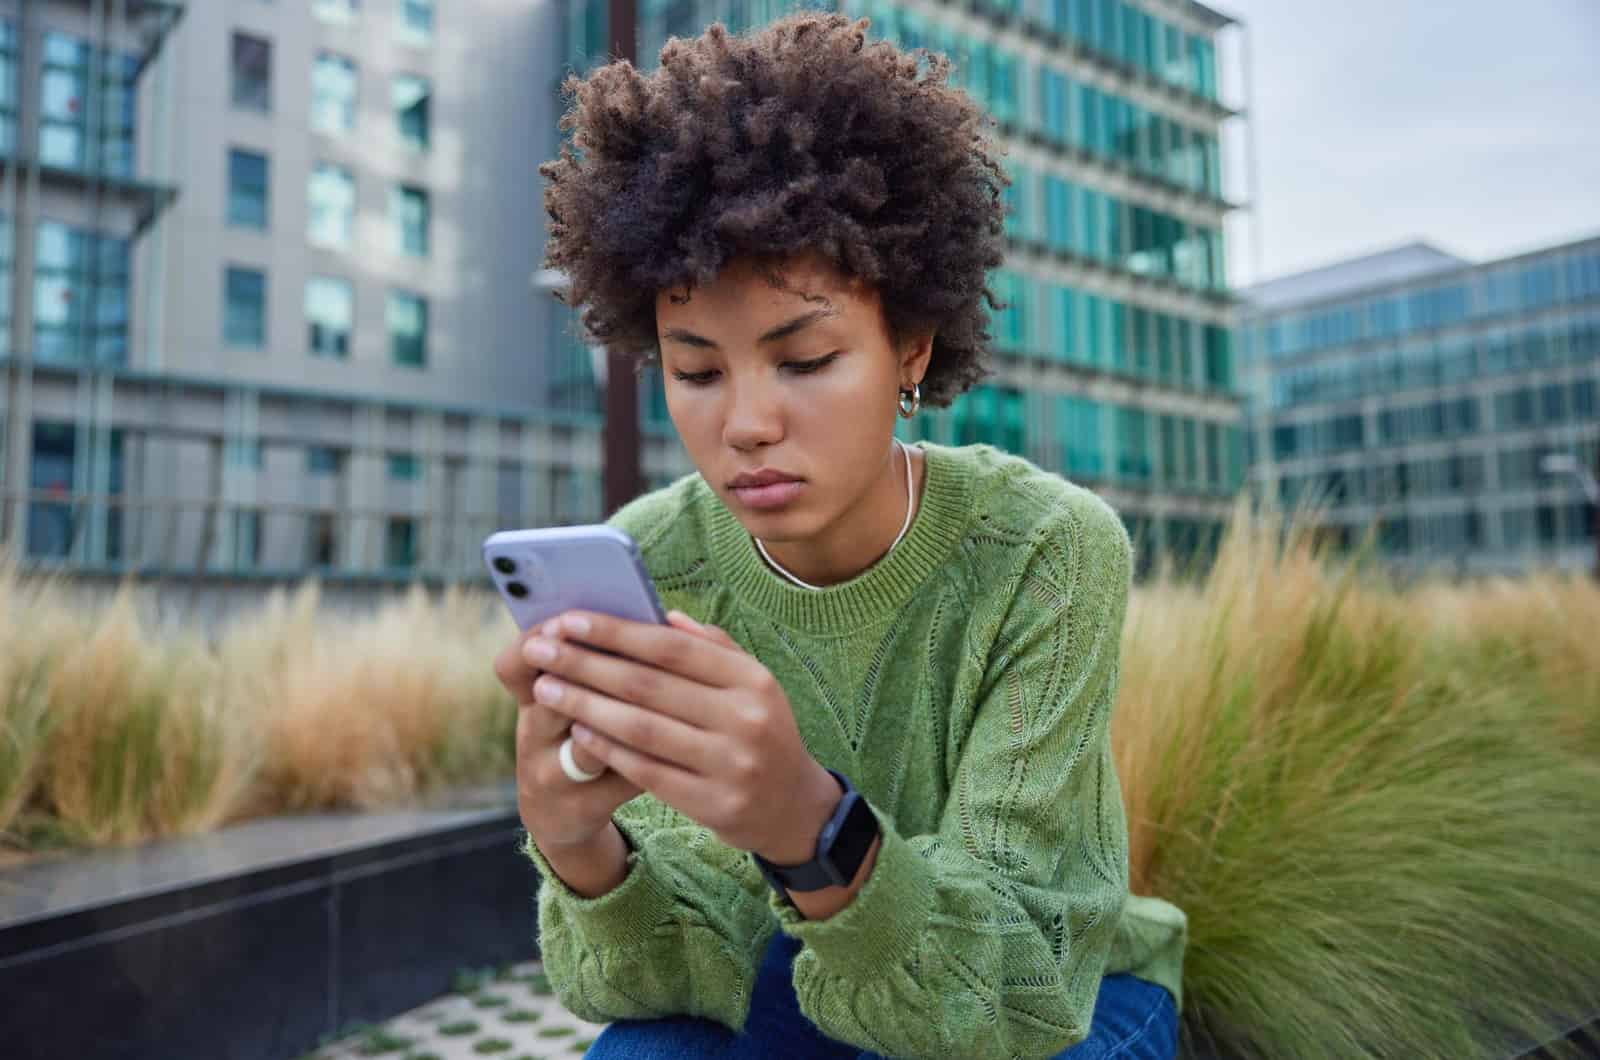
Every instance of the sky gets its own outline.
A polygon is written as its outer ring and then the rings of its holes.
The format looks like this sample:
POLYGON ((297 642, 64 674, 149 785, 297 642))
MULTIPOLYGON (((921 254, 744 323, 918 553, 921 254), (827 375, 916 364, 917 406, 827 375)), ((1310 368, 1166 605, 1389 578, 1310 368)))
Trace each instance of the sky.
MULTIPOLYGON (((1472 261, 1486 260, 1600 233, 1600 0, 1216 0, 1213 6, 1248 23, 1253 60, 1261 269, 1256 273, 1250 215, 1241 210, 1229 221, 1230 280, 1236 287, 1421 238, 1472 261)), ((1240 123, 1234 121, 1224 157, 1230 199, 1248 199, 1240 123)), ((1223 90, 1229 104, 1242 103, 1235 51, 1226 51, 1223 90)))

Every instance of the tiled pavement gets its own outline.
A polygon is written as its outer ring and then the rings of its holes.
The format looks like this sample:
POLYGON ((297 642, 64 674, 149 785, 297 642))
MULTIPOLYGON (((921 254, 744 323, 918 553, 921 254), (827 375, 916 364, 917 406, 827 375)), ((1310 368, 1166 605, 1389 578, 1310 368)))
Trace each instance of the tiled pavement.
POLYGON ((380 1025, 350 1029, 343 1037, 308 1054, 305 1060, 359 1060, 380 1056, 389 1060, 481 1060, 486 1057, 507 1060, 578 1060, 605 1026, 577 1019, 556 1002, 539 962, 533 961, 498 972, 458 973, 453 992, 380 1025))

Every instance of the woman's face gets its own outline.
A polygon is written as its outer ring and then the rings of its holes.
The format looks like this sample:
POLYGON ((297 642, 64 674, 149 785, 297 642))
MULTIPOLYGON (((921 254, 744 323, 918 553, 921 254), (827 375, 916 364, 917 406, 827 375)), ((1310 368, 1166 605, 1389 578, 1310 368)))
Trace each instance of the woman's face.
POLYGON ((800 542, 821 538, 882 482, 890 455, 898 391, 924 374, 931 337, 899 354, 893 347, 876 292, 848 280, 818 256, 805 256, 781 265, 779 286, 751 261, 733 261, 708 285, 659 291, 655 308, 666 397, 672 421, 703 478, 751 533, 769 542, 800 542))

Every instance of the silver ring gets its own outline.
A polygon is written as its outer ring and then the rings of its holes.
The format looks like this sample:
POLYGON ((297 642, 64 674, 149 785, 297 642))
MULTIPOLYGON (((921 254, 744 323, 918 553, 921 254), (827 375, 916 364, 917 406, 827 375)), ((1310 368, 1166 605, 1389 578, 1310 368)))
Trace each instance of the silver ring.
POLYGON ((607 767, 602 766, 600 770, 592 773, 582 770, 577 764, 573 755, 573 738, 569 735, 560 746, 558 756, 561 767, 566 776, 576 783, 587 783, 598 779, 607 771, 607 767))

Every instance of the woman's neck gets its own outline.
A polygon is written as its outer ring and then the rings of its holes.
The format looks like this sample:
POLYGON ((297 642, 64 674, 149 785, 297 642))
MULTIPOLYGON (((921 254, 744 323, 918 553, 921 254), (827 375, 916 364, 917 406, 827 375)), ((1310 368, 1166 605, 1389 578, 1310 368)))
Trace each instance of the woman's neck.
MULTIPOLYGON (((906 522, 907 502, 905 459, 898 445, 893 445, 874 483, 862 500, 817 536, 803 540, 783 542, 762 541, 769 556, 795 577, 816 586, 828 586, 848 581, 873 565, 887 553, 906 522)), ((911 461, 913 499, 921 496, 926 471, 925 458, 918 449, 907 446, 911 461)))

